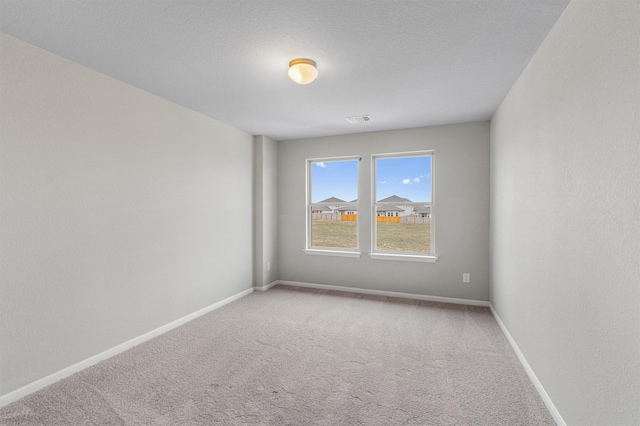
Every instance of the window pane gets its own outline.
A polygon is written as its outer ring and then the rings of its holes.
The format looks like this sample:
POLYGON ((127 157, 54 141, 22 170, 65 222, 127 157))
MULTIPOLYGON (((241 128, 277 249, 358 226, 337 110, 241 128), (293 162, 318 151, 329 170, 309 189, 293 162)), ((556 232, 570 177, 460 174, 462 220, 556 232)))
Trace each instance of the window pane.
POLYGON ((376 187, 376 201, 387 202, 432 202, 432 158, 429 154, 425 156, 421 156, 382 158, 376 158, 376 179, 375 183, 376 187))
POLYGON ((357 197, 358 181, 358 160, 346 160, 342 161, 323 161, 311 162, 311 203, 330 202, 334 197, 339 202, 345 203, 354 201, 357 197))
POLYGON ((310 199, 311 229, 311 247, 316 248, 320 247, 329 248, 356 249, 358 245, 357 240, 357 221, 358 213, 356 205, 348 203, 357 203, 358 179, 358 160, 326 161, 315 161, 310 163, 311 193, 310 199))
POLYGON ((373 251, 409 252, 414 253, 432 253, 431 216, 432 205, 428 204, 433 202, 432 189, 432 155, 421 155, 390 157, 375 157, 375 175, 376 213, 375 217, 376 237, 373 251), (418 205, 414 203, 426 203, 418 205))

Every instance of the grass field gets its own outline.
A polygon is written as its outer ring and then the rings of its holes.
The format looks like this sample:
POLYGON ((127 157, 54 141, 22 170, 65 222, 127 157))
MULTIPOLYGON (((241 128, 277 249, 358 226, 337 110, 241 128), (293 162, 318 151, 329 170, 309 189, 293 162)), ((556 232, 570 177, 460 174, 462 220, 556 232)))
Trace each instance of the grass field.
POLYGON ((357 248, 357 222, 353 221, 317 220, 312 220, 312 227, 311 231, 312 237, 312 247, 352 248, 357 248))
MULTIPOLYGON (((391 223, 377 223, 377 250, 424 252, 431 252, 431 224, 391 223)), ((312 247, 357 248, 357 222, 322 220, 312 220, 312 247)))
POLYGON ((377 250, 407 251, 410 252, 430 252, 431 238, 431 223, 422 224, 406 223, 377 223, 377 250))

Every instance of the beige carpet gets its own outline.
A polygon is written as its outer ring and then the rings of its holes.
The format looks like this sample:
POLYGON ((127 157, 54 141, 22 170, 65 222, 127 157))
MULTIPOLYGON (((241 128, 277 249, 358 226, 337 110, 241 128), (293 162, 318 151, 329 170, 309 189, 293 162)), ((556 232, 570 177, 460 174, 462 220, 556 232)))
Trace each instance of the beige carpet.
POLYGON ((30 395, 0 410, 0 425, 160 425, 261 424, 284 425, 554 425, 553 420, 488 309, 482 308, 277 286, 266 292, 257 292, 30 395))

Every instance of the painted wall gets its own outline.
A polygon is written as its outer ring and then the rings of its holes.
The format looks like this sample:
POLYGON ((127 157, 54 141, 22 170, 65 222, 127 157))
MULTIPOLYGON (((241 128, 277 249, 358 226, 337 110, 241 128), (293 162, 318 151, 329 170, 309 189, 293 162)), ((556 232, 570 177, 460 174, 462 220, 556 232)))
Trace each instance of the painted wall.
POLYGON ((640 425, 640 71, 640 1, 572 1, 496 113, 491 122, 491 170, 492 302, 567 425, 640 425))
POLYGON ((359 134, 278 142, 279 276, 281 280, 401 292, 421 295, 488 300, 489 258, 489 122, 359 134), (359 169, 359 211, 368 211, 371 200, 371 154, 434 149, 436 247, 439 260, 435 263, 426 263, 391 260, 372 260, 366 255, 371 249, 370 215, 359 213, 359 234, 363 255, 359 258, 319 256, 305 254, 305 218, 306 208, 305 159, 312 158, 357 155, 362 157, 359 169), (471 284, 462 284, 463 271, 471 274, 471 284))
POLYGON ((0 216, 2 233, 0 251, 0 396, 246 289, 252 286, 252 136, 7 36, 0 36, 0 216))
POLYGON ((277 234, 278 227, 277 220, 277 141, 264 136, 255 136, 255 164, 254 168, 255 174, 255 244, 254 248, 255 258, 255 286, 261 287, 270 284, 278 279, 277 234))

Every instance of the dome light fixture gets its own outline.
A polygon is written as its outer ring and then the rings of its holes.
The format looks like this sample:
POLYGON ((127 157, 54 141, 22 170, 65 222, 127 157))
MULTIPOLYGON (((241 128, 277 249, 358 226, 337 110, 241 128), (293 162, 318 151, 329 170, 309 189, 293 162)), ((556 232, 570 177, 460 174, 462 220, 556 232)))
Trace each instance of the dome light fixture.
POLYGON ((304 58, 298 58, 290 61, 289 66, 288 75, 295 83, 304 85, 310 83, 315 80, 318 74, 316 66, 316 62, 310 59, 304 58))

